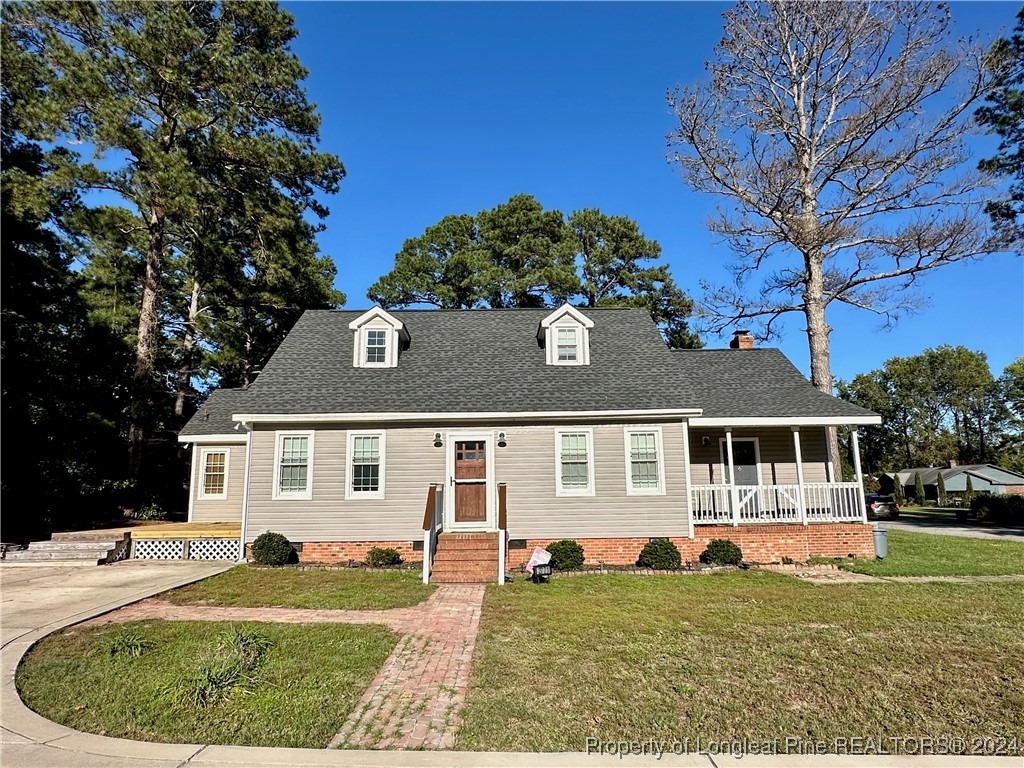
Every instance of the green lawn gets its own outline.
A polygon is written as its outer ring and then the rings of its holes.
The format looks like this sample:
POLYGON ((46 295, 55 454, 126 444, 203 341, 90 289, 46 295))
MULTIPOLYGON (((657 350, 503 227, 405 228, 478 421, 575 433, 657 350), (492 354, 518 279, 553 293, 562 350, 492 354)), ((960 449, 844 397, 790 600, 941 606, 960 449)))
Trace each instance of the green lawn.
POLYGON ((889 530, 889 555, 881 560, 873 559, 841 560, 835 561, 844 569, 876 576, 975 576, 1024 574, 1024 544, 1017 542, 910 532, 901 530, 889 530))
POLYGON ((789 736, 829 740, 841 736, 1006 736, 1024 741, 1024 603, 1020 584, 899 583, 815 585, 780 574, 752 572, 706 576, 647 577, 611 576, 556 580, 543 587, 523 582, 487 589, 468 698, 457 743, 461 750, 584 750, 586 738, 639 741, 650 739, 770 739, 789 736))
POLYGON ((218 623, 149 621, 119 626, 72 629, 45 638, 26 655, 16 674, 17 690, 27 705, 47 718, 75 729, 115 737, 150 741, 324 748, 339 729, 391 651, 397 638, 384 627, 329 624, 247 624, 274 642, 253 672, 249 684, 231 689, 227 699, 202 707, 179 703, 170 691, 174 685, 208 666, 217 671, 218 635, 232 625, 218 623), (110 656, 111 641, 138 633, 146 646, 140 657, 110 656))
POLYGON ((369 572, 355 569, 325 570, 260 569, 242 565, 218 575, 163 594, 159 597, 179 604, 239 607, 281 607, 319 609, 387 609, 413 606, 427 599, 436 587, 422 584, 419 571, 369 572))

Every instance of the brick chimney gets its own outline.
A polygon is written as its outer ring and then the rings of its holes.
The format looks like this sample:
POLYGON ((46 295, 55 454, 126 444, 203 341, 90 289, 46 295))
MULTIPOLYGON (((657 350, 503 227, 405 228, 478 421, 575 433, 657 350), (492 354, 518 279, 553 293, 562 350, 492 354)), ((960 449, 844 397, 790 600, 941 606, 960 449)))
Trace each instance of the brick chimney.
POLYGON ((754 348, 754 338, 749 330, 743 329, 734 330, 733 336, 729 346, 733 349, 750 349, 754 348))
POLYGON ((955 468, 958 466, 958 462, 956 460, 950 459, 948 462, 948 468, 953 469, 951 468, 955 468))

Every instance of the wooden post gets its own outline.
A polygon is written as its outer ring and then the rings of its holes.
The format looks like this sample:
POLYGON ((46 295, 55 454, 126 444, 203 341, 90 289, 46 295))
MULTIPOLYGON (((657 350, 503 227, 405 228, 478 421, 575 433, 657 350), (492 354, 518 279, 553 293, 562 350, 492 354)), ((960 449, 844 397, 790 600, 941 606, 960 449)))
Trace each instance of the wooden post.
POLYGON ((688 537, 693 540, 694 536, 693 501, 692 492, 689 437, 688 420, 685 419, 681 422, 683 446, 684 476, 686 489, 685 494, 685 498, 688 526, 688 537))
POLYGON ((853 458, 855 478, 858 488, 858 497, 857 501, 863 522, 867 523, 867 514, 860 455, 858 429, 854 427, 850 429, 851 443, 853 454, 853 458))
POLYGON ((731 517, 734 527, 737 527, 739 523, 739 500, 735 480, 735 474, 732 435, 732 427, 725 427, 728 469, 730 492, 730 497, 731 517))
POLYGON ((799 515, 800 522, 804 525, 808 524, 807 515, 807 510, 804 483, 805 483, 800 436, 800 428, 794 425, 792 429, 796 462, 796 467, 798 483, 798 493, 799 515))

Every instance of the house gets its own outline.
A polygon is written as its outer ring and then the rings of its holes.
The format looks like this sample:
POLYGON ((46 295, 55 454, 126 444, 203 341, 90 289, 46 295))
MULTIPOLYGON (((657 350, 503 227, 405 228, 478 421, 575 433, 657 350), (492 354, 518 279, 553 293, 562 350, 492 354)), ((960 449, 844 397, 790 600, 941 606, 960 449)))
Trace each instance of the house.
POLYGON ((942 476, 946 493, 965 493, 967 489, 967 480, 970 476, 973 491, 978 493, 1024 495, 1024 474, 990 464, 959 465, 954 461, 947 467, 926 467, 905 469, 882 475, 879 481, 882 493, 890 493, 894 491, 896 480, 900 483, 905 497, 911 498, 916 496, 916 475, 920 472, 924 488, 926 500, 934 501, 938 500, 938 476, 942 476))
POLYGON ((265 530, 282 533, 295 543, 301 561, 361 561, 372 546, 393 547, 408 561, 424 561, 424 577, 440 581, 496 581, 525 562, 534 547, 567 537, 580 541, 588 563, 632 564, 651 537, 670 538, 685 558, 695 560, 711 538, 732 538, 751 562, 804 561, 810 556, 874 555, 861 484, 834 478, 828 454, 827 427, 847 424, 857 445, 857 425, 879 424, 879 416, 816 390, 778 350, 754 348, 752 336, 740 330, 726 350, 669 350, 646 310, 576 308, 568 305, 557 309, 313 311, 303 314, 250 388, 215 390, 178 438, 193 447, 189 521, 240 521, 245 546, 265 530))

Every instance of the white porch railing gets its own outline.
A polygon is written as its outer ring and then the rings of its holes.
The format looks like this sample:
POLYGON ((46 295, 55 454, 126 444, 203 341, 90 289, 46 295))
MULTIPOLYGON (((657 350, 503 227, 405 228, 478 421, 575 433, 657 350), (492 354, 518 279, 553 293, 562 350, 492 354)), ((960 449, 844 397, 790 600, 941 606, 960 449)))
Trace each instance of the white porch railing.
POLYGON ((694 525, 723 524, 759 524, 818 522, 858 522, 862 520, 859 503, 860 485, 855 482, 836 483, 805 483, 802 488, 805 510, 801 509, 801 485, 795 484, 748 486, 732 486, 728 484, 696 485, 690 487, 690 506, 694 525))
POLYGON ((430 484, 425 505, 423 524, 423 548, 422 581, 428 585, 432 568, 432 561, 436 551, 438 537, 442 530, 443 522, 443 484, 430 484))

